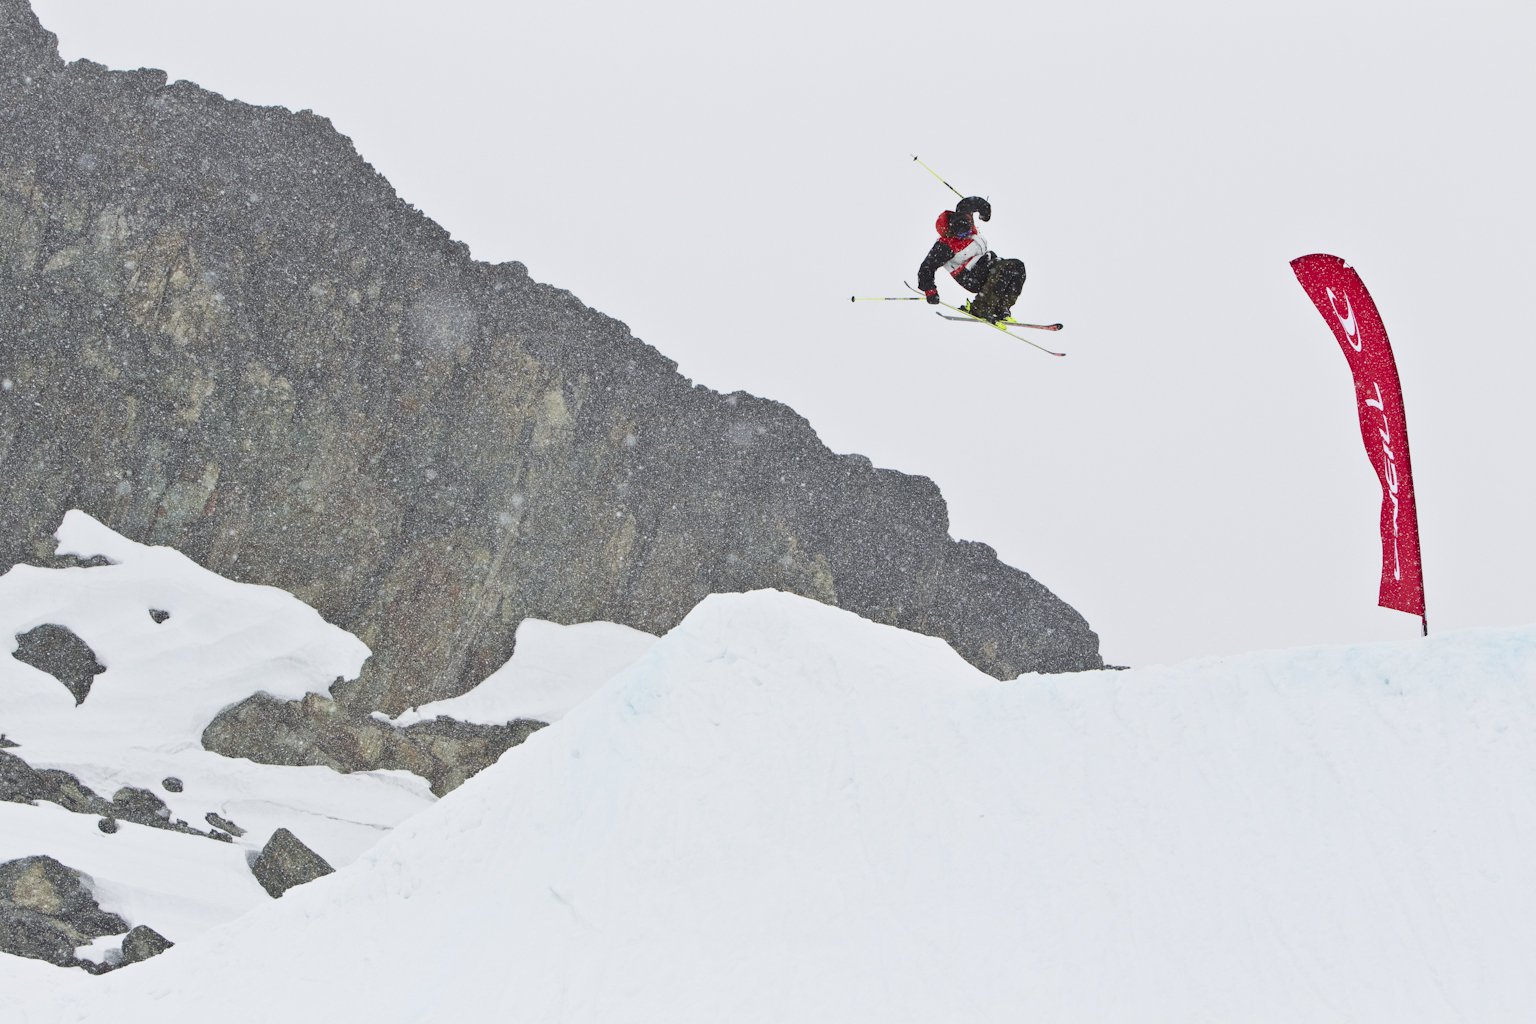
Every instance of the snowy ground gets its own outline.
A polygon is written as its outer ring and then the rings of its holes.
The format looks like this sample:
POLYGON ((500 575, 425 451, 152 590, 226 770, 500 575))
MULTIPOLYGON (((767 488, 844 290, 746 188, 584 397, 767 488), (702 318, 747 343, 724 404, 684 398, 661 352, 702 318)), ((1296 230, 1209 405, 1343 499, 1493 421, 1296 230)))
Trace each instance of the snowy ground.
MULTIPOLYGON (((284 591, 223 580, 171 549, 147 547, 127 540, 83 513, 71 512, 58 532, 60 554, 106 557, 113 565, 49 570, 22 564, 0 578, 0 633, 15 650, 15 637, 47 622, 67 627, 90 646, 104 667, 82 704, 54 677, 10 657, 0 657, 0 728, 33 769, 65 769, 106 800, 124 785, 150 790, 168 805, 173 817, 205 831, 210 811, 247 830, 231 844, 122 821, 114 835, 98 830, 96 817, 66 811, 54 804, 0 803, 0 862, 43 852, 93 877, 98 903, 134 924, 146 924, 177 943, 271 900, 251 874, 247 861, 279 827, 287 827, 335 866, 347 864, 395 824, 434 802, 425 781, 400 771, 342 775, 325 768, 266 766, 209 753, 198 742, 203 729, 222 709, 261 690, 286 699, 327 690, 334 679, 354 677, 368 654, 366 646, 284 591), (166 778, 181 780, 181 793, 164 788, 166 778)), ((11 969, 10 958, 0 956, 0 972, 11 969)))
MULTIPOLYGON (((179 944, 272 900, 252 876, 248 862, 278 827, 286 827, 337 868, 350 863, 392 827, 435 802, 424 781, 404 772, 337 773, 326 768, 271 766, 211 754, 200 746, 201 731, 223 709, 261 690, 284 699, 327 690, 335 679, 354 677, 369 652, 363 644, 284 591, 232 582, 206 571, 172 549, 145 547, 122 537, 83 513, 71 512, 58 532, 60 554, 107 558, 112 564, 59 570, 20 565, 0 578, 0 632, 15 650, 15 637, 47 622, 65 627, 84 640, 103 666, 82 704, 55 678, 13 658, 0 656, 0 731, 34 769, 65 769, 107 801, 124 785, 149 790, 168 805, 173 817, 206 831, 209 811, 247 830, 232 843, 120 821, 115 834, 102 833, 95 816, 71 813, 52 803, 0 803, 0 862, 44 853, 92 877, 97 902, 134 925, 145 924, 179 944), (180 780, 180 793, 163 786, 167 778, 180 780)), ((654 644, 655 638, 607 622, 565 627, 530 620, 519 631, 518 654, 480 690, 429 707, 426 715, 502 723, 521 716, 552 720, 654 644)), ((86 975, 0 955, 0 993, 11 990, 14 976, 36 976, 44 985, 71 986, 86 975)), ((80 955, 100 960, 116 942, 105 938, 80 955)))
POLYGON ((710 598, 621 674, 480 776, 401 825, 350 866, 141 964, 61 993, 40 970, 4 979, 25 1024, 104 1020, 178 1022, 291 1019, 390 1022, 479 1019, 636 1022, 1384 1021, 1521 1020, 1536 1003, 1536 875, 1527 838, 1536 832, 1536 629, 1469 632, 1392 645, 1264 653, 1151 669, 992 681, 940 643, 795 597, 763 592, 710 598))

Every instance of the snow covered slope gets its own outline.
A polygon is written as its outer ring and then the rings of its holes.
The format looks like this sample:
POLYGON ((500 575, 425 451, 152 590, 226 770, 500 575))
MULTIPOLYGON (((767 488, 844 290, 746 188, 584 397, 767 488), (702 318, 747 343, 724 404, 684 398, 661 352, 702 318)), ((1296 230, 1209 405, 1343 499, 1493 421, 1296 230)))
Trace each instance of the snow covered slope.
POLYGON ((1155 669, 995 681, 969 667, 943 644, 780 593, 714 596, 594 696, 339 871, 147 962, 60 995, 18 979, 10 1008, 29 1024, 103 1020, 174 1023, 268 1020, 678 1022, 1357 1021, 1522 1020, 1536 1002, 1536 875, 1528 840, 1536 831, 1536 629, 1466 633, 1399 645, 1267 653, 1155 669))
MULTIPOLYGON (((45 853, 92 877, 101 906, 178 942, 271 900, 246 863, 278 827, 287 827, 336 867, 348 863, 392 826, 435 801, 423 780, 400 771, 340 775, 328 768, 271 766, 222 757, 201 748, 200 733, 220 710, 260 690, 285 698, 326 691, 336 678, 354 676, 369 653, 365 645, 284 591, 233 582, 205 570, 174 550, 134 544, 83 513, 71 511, 57 533, 60 553, 108 560, 111 564, 55 570, 19 564, 0 578, 0 632, 15 650, 17 637, 44 623, 66 627, 89 646, 103 667, 81 703, 54 677, 12 657, 0 656, 0 729, 31 768, 66 770, 107 801, 123 786, 147 790, 167 804, 173 818, 208 832, 210 811, 246 831, 229 843, 122 821, 111 835, 99 830, 96 816, 69 812, 57 805, 0 802, 0 862, 45 853)), ((16 971, 36 972, 0 955, 0 984, 16 971)), ((54 984, 71 985, 70 972, 49 966, 54 984)))

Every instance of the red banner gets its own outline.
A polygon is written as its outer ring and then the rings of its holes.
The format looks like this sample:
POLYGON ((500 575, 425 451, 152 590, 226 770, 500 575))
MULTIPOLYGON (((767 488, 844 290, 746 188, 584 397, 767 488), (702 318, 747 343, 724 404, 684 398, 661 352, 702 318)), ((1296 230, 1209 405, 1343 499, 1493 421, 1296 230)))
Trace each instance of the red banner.
POLYGON ((1380 526, 1383 551, 1379 605, 1425 617, 1425 607, 1418 530, 1405 418, 1397 369, 1379 312, 1358 274, 1342 260, 1332 255, 1314 254, 1295 259, 1290 264, 1299 281, 1338 339, 1353 375, 1363 441, 1368 455, 1380 479, 1383 493, 1380 526))

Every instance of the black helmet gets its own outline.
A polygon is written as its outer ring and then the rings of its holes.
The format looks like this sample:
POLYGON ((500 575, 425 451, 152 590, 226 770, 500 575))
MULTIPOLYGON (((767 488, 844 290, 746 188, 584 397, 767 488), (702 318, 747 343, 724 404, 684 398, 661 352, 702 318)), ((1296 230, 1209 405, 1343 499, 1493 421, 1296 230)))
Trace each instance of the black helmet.
POLYGON ((975 233, 975 227, 972 213, 958 210, 945 213, 944 225, 941 231, 951 237, 964 237, 975 233))
POLYGON ((956 213, 967 214, 974 213, 979 214, 981 221, 990 221, 991 209, 989 201, 980 197, 968 197, 961 200, 956 209, 956 213))

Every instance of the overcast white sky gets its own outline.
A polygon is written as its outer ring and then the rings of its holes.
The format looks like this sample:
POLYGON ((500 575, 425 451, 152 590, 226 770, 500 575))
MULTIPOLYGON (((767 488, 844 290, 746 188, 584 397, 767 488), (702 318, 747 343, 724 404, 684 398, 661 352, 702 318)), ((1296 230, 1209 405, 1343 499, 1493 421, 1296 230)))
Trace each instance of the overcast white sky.
POLYGON ((747 7, 683 0, 534 3, 265 0, 32 0, 66 58, 88 57, 116 68, 155 67, 245 102, 311 109, 329 118, 402 193, 486 261, 522 260, 533 274, 623 321, 701 384, 779 399, 808 417, 829 447, 936 480, 948 498, 954 536, 984 541, 1075 605, 1099 632, 1108 661, 1138 664, 1259 648, 1416 637, 1418 619, 1377 608, 1379 487, 1361 446, 1347 364, 1292 274, 1288 260, 1318 250, 1351 260, 1381 308, 1403 380, 1421 523, 1430 629, 1536 622, 1528 388, 1536 375, 1532 297, 1536 17, 1529 4, 1304 0, 1259 8, 1226 0, 940 4, 784 2, 747 7), (941 322, 919 303, 849 303, 849 295, 902 295, 953 195, 911 161, 916 153, 960 189, 992 199, 991 246, 1029 266, 1021 316, 1065 323, 1057 361, 979 327, 941 322))

